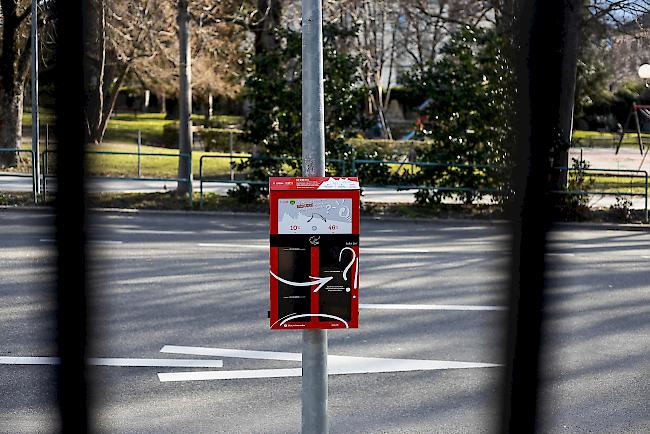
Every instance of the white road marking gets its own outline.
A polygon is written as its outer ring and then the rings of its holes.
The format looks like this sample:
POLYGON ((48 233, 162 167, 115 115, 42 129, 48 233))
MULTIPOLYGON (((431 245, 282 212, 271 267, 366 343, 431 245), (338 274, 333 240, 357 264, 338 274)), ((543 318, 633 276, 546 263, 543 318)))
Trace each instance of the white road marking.
MULTIPOLYGON (((112 244, 116 245, 123 244, 123 241, 111 240, 88 240, 89 245, 90 244, 112 244)), ((54 239, 41 239, 38 241, 46 243, 53 243, 57 241, 54 239)))
POLYGON ((128 228, 124 229, 118 229, 118 231, 123 233, 130 234, 143 234, 164 235, 197 235, 198 233, 197 231, 179 230, 159 230, 141 229, 137 229, 128 228))
MULTIPOLYGON (((458 253, 458 249, 451 249, 447 247, 439 248, 428 248, 424 249, 410 248, 375 247, 374 247, 361 247, 361 253, 395 253, 418 254, 440 254, 453 252, 458 253)), ((211 243, 198 243, 198 247, 227 248, 232 248, 241 250, 246 249, 261 249, 265 250, 269 249, 269 244, 253 244, 211 243)), ((505 252, 499 251, 489 251, 483 250, 480 252, 486 252, 492 254, 501 254, 505 255, 509 253, 505 252)), ((472 255, 475 253, 464 250, 460 252, 468 255, 472 255)))
POLYGON ((200 247, 220 247, 236 249, 243 249, 247 248, 256 249, 268 249, 270 245, 266 244, 263 245, 259 244, 244 244, 246 243, 239 244, 217 243, 198 243, 197 245, 200 247))
POLYGON ((573 257, 577 255, 575 253, 571 253, 547 252, 546 255, 549 256, 564 256, 573 257))
MULTIPOLYGON (((95 366, 134 367, 164 367, 203 368, 219 368, 223 367, 223 360, 217 360, 178 359, 155 359, 133 358, 89 358, 86 365, 95 366)), ((61 359, 57 357, 20 357, 0 356, 0 365, 58 365, 61 359)))
POLYGON ((509 308, 505 306, 485 305, 449 305, 427 304, 359 304, 359 309, 375 309, 398 310, 440 310, 447 311, 445 310, 456 311, 505 311, 509 308))
POLYGON ((302 368, 291 368, 289 369, 274 369, 252 370, 215 371, 188 372, 172 373, 157 373, 160 382, 194 381, 217 380, 240 379, 278 378, 287 377, 298 377, 302 376, 302 368))
POLYGON ((164 345, 159 352, 165 353, 189 355, 210 356, 264 360, 291 361, 301 361, 301 354, 297 353, 265 351, 242 350, 200 347, 164 345))
MULTIPOLYGON (((361 357, 328 355, 328 374, 335 375, 417 371, 424 370, 464 369, 475 368, 489 368, 503 366, 498 364, 450 361, 361 357)), ((244 370, 167 373, 157 373, 161 382, 179 381, 263 378, 298 377, 302 375, 301 368, 280 369, 244 370)), ((173 346, 164 346, 160 351, 167 353, 185 354, 239 358, 301 362, 301 353, 224 349, 197 347, 173 346)))

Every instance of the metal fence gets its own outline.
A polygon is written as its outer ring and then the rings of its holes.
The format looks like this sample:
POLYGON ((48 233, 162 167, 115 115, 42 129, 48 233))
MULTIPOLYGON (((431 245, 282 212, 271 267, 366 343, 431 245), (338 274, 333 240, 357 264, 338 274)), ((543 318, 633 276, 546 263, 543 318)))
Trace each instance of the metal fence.
MULTIPOLYGON (((489 171, 494 179, 507 168, 489 164, 472 164, 414 161, 398 161, 362 159, 354 160, 331 159, 327 161, 328 176, 363 176, 365 186, 381 187, 400 190, 429 190, 442 193, 482 195, 502 195, 510 193, 510 189, 505 185, 497 185, 493 182, 482 181, 477 185, 467 186, 468 174, 489 171), (439 169, 443 171, 456 171, 453 185, 431 182, 421 182, 426 176, 418 176, 430 169, 439 169)), ((238 170, 237 165, 245 161, 249 162, 249 167, 254 167, 256 162, 272 161, 289 165, 280 169, 279 175, 291 176, 299 174, 301 158, 291 157, 265 157, 230 154, 226 155, 204 154, 199 159, 199 183, 200 207, 204 206, 205 184, 213 183, 232 184, 266 185, 268 181, 251 179, 251 171, 238 170), (227 172, 209 174, 206 168, 208 160, 228 160, 228 168, 227 172)), ((584 168, 561 167, 554 169, 571 173, 581 172, 590 179, 595 180, 596 188, 554 191, 555 194, 582 196, 597 195, 601 196, 644 197, 644 219, 648 223, 648 171, 642 170, 584 168), (622 177, 630 182, 621 182, 622 177)), ((94 178, 133 181, 164 181, 186 183, 191 183, 193 168, 190 154, 104 151, 86 151, 86 155, 120 155, 137 157, 137 176, 99 176, 94 178), (142 177, 140 167, 142 157, 180 158, 186 161, 189 176, 185 178, 171 177, 142 177)), ((34 203, 38 202, 37 187, 34 153, 31 149, 3 148, 0 152, 9 153, 25 153, 31 156, 31 173, 11 172, 0 173, 2 177, 32 178, 32 191, 34 203)), ((57 154, 56 150, 48 149, 42 152, 42 164, 41 177, 43 196, 45 200, 48 190, 48 179, 55 176, 49 169, 51 162, 51 156, 57 154)), ((193 205, 192 195, 189 195, 189 206, 193 205)))
MULTIPOLYGON (((137 156, 137 172, 140 176, 140 172, 141 157, 155 157, 176 158, 186 160, 188 177, 184 178, 164 177, 145 177, 139 176, 133 177, 111 176, 103 176, 95 178, 134 181, 164 181, 186 183, 192 184, 192 172, 193 172, 191 155, 186 153, 180 153, 176 154, 168 153, 153 153, 131 152, 105 151, 85 151, 85 155, 112 155, 137 156)), ((47 181, 48 177, 56 177, 49 172, 49 155, 56 154, 56 150, 48 150, 43 152, 42 184, 44 197, 47 193, 47 181)), ((190 194, 188 199, 190 208, 193 204, 192 194, 190 194)))
POLYGON ((0 172, 0 177, 32 178, 32 187, 33 201, 35 205, 38 200, 37 189, 37 185, 38 181, 37 176, 37 172, 35 169, 35 164, 34 151, 30 149, 8 148, 0 148, 0 153, 26 153, 30 154, 31 158, 31 173, 17 172, 0 172))
POLYGON ((560 167, 555 170, 571 172, 581 172, 588 177, 584 180, 588 183, 592 181, 597 184, 597 188, 593 189, 552 191, 551 193, 567 195, 583 196, 598 195, 604 196, 608 195, 613 196, 637 196, 644 197, 644 219, 647 224, 649 220, 648 209, 648 172, 644 170, 616 169, 581 168, 560 167), (598 178, 618 180, 622 178, 631 180, 628 186, 623 186, 631 190, 638 189, 641 191, 621 191, 622 187, 620 182, 612 182, 608 183, 604 181, 597 182, 598 178))

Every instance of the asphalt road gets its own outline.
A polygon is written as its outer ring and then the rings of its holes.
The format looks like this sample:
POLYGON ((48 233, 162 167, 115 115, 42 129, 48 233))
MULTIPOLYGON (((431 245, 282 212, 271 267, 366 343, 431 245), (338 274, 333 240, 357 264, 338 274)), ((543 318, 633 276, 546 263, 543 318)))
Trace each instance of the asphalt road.
MULTIPOLYGON (((300 353, 300 332, 269 332, 266 314, 268 307, 267 219, 254 216, 94 213, 88 229, 92 242, 92 358, 103 358, 95 364, 129 364, 123 359, 154 359, 159 362, 180 359, 223 361, 223 368, 89 366, 93 389, 92 420, 97 432, 126 433, 292 433, 300 430, 300 377, 161 382, 158 373, 218 371, 236 376, 238 371, 266 372, 300 367, 300 361, 279 359, 277 352, 300 353), (222 349, 218 356, 160 353, 165 345, 213 349, 222 349)), ((494 432, 499 413, 502 367, 450 368, 450 362, 503 363, 505 305, 507 284, 508 240, 506 225, 472 221, 431 223, 362 220, 361 257, 361 294, 360 329, 330 331, 329 350, 332 355, 399 359, 438 361, 440 369, 329 376, 329 413, 332 433, 467 433, 494 432)), ((649 232, 592 230, 566 226, 552 235, 546 317, 540 432, 649 433, 650 311, 649 232)), ((57 426, 53 366, 10 364, 8 357, 55 356, 54 334, 52 217, 41 213, 0 210, 0 319, 0 355, 7 364, 0 365, 0 432, 51 433, 57 426)))

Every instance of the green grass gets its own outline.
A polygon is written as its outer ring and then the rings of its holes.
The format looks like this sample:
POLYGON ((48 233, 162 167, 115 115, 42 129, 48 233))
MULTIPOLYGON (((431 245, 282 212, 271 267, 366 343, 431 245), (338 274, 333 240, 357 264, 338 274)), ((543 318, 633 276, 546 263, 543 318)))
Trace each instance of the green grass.
MULTIPOLYGON (((137 153, 137 145, 109 143, 105 144, 88 146, 87 174, 90 176, 137 177, 137 155, 109 154, 93 154, 96 152, 137 153)), ((141 155, 141 177, 170 178, 176 178, 178 169, 178 150, 142 145, 141 153, 165 154, 169 156, 155 156, 141 155)), ((230 172, 230 158, 209 158, 204 160, 204 177, 228 177, 230 172)), ((192 151, 192 161, 194 177, 198 179, 200 166, 200 158, 205 155, 217 155, 226 157, 230 154, 223 153, 208 153, 200 151, 192 151)), ((31 172, 31 154, 20 154, 18 167, 9 170, 25 173, 31 172)), ((54 172, 56 163, 56 154, 50 153, 48 157, 49 174, 54 172)), ((234 154, 233 162, 240 163, 249 154, 234 154)), ((29 145, 23 145, 24 149, 29 149, 29 145)))
MULTIPOLYGON (((573 142, 590 146, 615 146, 618 144, 620 137, 617 133, 588 131, 580 130, 574 130, 572 137, 573 142)), ((626 132, 623 139, 621 146, 638 146, 638 137, 636 132, 626 132)), ((642 133, 641 136, 644 143, 648 142, 650 139, 650 134, 646 133, 642 133)))
POLYGON ((587 178, 587 181, 593 180, 593 184, 589 188, 590 191, 599 191, 613 193, 624 193, 645 194, 645 178, 641 177, 621 176, 601 176, 595 175, 587 178))
MULTIPOLYGON (((106 142, 129 143, 134 143, 137 139, 138 130, 142 135, 143 141, 156 143, 161 141, 165 125, 173 124, 178 121, 165 119, 165 113, 114 113, 108 123, 104 139, 106 142)), ((241 116, 229 115, 216 115, 211 118, 211 122, 220 125, 227 126, 232 125, 239 126, 242 122, 241 116)), ((40 109, 40 124, 53 124, 55 119, 54 112, 47 109, 40 109)), ((27 128, 31 128, 32 121, 30 112, 26 111, 23 114, 23 126, 27 128)), ((204 121, 204 115, 194 114, 193 119, 195 125, 202 125, 204 121)))

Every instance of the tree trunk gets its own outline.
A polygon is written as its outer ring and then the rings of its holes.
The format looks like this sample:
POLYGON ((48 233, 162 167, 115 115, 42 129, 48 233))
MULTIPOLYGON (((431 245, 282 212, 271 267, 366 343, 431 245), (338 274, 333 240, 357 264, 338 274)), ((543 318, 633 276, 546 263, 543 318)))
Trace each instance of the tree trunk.
POLYGON ((191 61, 190 44, 188 0, 178 0, 178 13, 177 20, 179 28, 178 34, 179 40, 179 52, 180 56, 179 69, 179 82, 180 86, 179 103, 179 153, 185 154, 185 157, 179 157, 178 173, 178 178, 184 181, 178 181, 177 191, 181 194, 192 194, 192 175, 190 171, 191 164, 192 142, 192 121, 191 116, 192 112, 191 97, 191 61))
POLYGON ((166 96, 164 90, 160 95, 159 97, 160 105, 159 104, 160 109, 160 113, 166 113, 167 110, 166 105, 166 96))
MULTIPOLYGON (((19 148, 22 140, 23 91, 23 85, 17 85, 15 89, 0 89, 0 148, 19 148)), ((0 167, 15 167, 17 164, 17 154, 12 152, 0 152, 0 167)))
POLYGON ((213 96, 210 92, 207 99, 207 100, 205 104, 204 116, 205 116, 204 124, 205 128, 209 128, 210 126, 210 121, 213 114, 213 96))
MULTIPOLYGON (((580 26, 582 21, 583 5, 582 0, 567 0, 563 9, 564 26, 565 30, 562 51, 562 79, 560 93, 560 103, 558 117, 558 123, 560 139, 560 143, 554 147, 552 157, 554 167, 569 167, 569 151, 572 134, 577 68, 578 46, 580 35, 580 26)), ((553 171, 553 185, 556 190, 563 190, 567 188, 568 182, 568 170, 553 171)))
MULTIPOLYGON (((20 148, 22 137, 22 122, 24 89, 23 85, 28 73, 31 59, 29 28, 24 26, 25 20, 29 15, 29 8, 20 17, 17 13, 17 5, 16 1, 0 0, 3 23, 0 27, 2 34, 0 41, 0 148, 20 148)), ((18 157, 12 152, 0 152, 0 166, 16 166, 18 157)))
POLYGON ((91 142, 101 143, 104 135, 106 131, 108 122, 113 111, 119 94, 119 90, 130 68, 128 64, 122 66, 120 74, 109 92, 109 96, 110 100, 108 105, 105 106, 101 115, 100 121, 96 128, 95 133, 96 135, 91 142))
POLYGON ((86 120, 88 141, 94 143, 101 143, 103 136, 102 125, 105 111, 104 106, 104 84, 106 60, 105 5, 105 0, 93 0, 89 2, 86 26, 87 37, 85 47, 85 83, 87 99, 86 110, 86 120))

